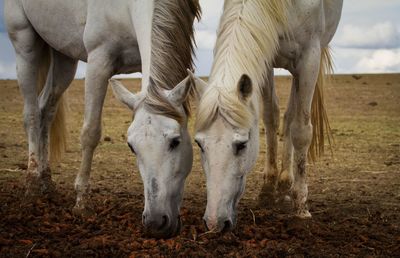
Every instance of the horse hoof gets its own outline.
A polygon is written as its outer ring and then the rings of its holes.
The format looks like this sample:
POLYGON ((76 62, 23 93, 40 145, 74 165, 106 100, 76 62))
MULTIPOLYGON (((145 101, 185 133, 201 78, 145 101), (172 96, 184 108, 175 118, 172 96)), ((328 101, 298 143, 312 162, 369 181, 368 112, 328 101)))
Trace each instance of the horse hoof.
POLYGON ((277 190, 279 193, 283 195, 284 194, 289 193, 291 188, 292 188, 292 182, 289 180, 280 180, 278 183, 277 190))
POLYGON ((301 210, 303 211, 299 211, 296 213, 296 217, 297 217, 301 219, 311 219, 312 217, 311 213, 307 210, 301 210))
POLYGON ((26 181, 26 188, 25 197, 28 198, 33 198, 47 196, 51 195, 55 192, 56 188, 55 184, 52 180, 48 178, 44 179, 43 178, 31 175, 28 175, 26 181))
POLYGON ((73 209, 72 210, 73 215, 78 216, 76 217, 87 218, 92 217, 96 215, 96 213, 93 208, 86 206, 79 205, 75 205, 73 209))
POLYGON ((288 214, 292 212, 293 210, 293 203, 291 197, 288 195, 284 195, 279 197, 278 197, 275 204, 278 210, 281 212, 288 214))
POLYGON ((270 207, 274 206, 274 201, 276 194, 276 190, 274 186, 268 183, 264 184, 260 192, 258 197, 258 201, 259 205, 264 206, 270 207))

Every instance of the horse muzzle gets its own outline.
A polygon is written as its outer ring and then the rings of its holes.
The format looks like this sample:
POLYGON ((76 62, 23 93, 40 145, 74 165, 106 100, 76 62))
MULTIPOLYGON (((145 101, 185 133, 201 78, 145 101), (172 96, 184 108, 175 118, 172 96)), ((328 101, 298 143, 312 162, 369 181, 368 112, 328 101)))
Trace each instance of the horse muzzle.
POLYGON ((229 218, 226 216, 224 216, 216 218, 212 218, 205 216, 204 215, 203 219, 205 223, 207 230, 219 233, 219 232, 223 233, 232 231, 235 227, 235 223, 233 219, 229 218))
POLYGON ((159 238, 170 238, 175 236, 179 234, 182 226, 181 220, 179 216, 172 218, 168 214, 159 215, 155 215, 143 214, 143 225, 145 230, 145 234, 150 237, 159 238))

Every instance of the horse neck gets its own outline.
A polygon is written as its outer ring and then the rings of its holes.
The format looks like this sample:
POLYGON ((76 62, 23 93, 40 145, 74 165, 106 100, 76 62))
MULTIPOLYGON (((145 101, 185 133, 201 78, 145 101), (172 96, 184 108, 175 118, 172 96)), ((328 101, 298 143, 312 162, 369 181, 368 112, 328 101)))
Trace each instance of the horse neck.
POLYGON ((193 0, 159 0, 154 3, 153 21, 152 28, 151 55, 150 76, 153 80, 156 86, 165 89, 169 90, 173 88, 187 76, 187 69, 192 69, 193 65, 192 53, 194 53, 194 35, 193 24, 194 18, 199 16, 200 8, 197 1, 193 0))
MULTIPOLYGON (((200 8, 198 0, 159 0, 154 2, 154 7, 151 34, 150 79, 147 89, 147 96, 145 100, 146 106, 155 113, 167 116, 176 120, 182 124, 186 121, 185 116, 190 113, 189 97, 182 103, 184 111, 184 117, 179 110, 167 100, 164 91, 172 89, 187 76, 187 69, 192 69, 193 65, 193 60, 192 55, 194 51, 194 37, 193 22, 195 17, 199 18, 200 12, 200 8)), ((190 95, 194 94, 192 89, 190 95)))

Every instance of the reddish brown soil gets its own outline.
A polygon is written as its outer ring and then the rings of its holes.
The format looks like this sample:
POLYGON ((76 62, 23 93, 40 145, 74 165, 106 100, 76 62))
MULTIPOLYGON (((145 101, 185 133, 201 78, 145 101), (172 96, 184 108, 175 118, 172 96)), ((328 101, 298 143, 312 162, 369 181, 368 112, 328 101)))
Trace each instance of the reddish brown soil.
MULTIPOLYGON (((125 144, 126 131, 132 115, 126 110, 108 93, 104 111, 103 126, 103 139, 96 152, 92 175, 92 198, 97 216, 84 220, 74 217, 71 213, 75 196, 72 184, 80 164, 79 138, 83 109, 83 81, 75 81, 68 91, 70 106, 69 128, 70 133, 68 150, 61 163, 53 165, 53 177, 58 190, 51 198, 32 201, 24 200, 23 185, 27 159, 27 142, 24 134, 22 120, 22 100, 15 81, 0 81, 0 257, 98 257, 175 256, 315 256, 322 257, 353 256, 400 257, 400 75, 390 75, 336 76, 325 92, 329 116, 335 137, 334 156, 327 155, 309 167, 309 205, 313 218, 303 222, 281 211, 259 205, 257 200, 262 184, 265 147, 261 147, 259 160, 256 167, 248 177, 246 193, 240 203, 238 225, 234 232, 223 235, 205 234, 202 218, 206 202, 205 179, 202 172, 197 149, 193 169, 186 183, 185 196, 181 213, 184 227, 180 236, 167 240, 148 239, 144 235, 141 224, 141 214, 143 207, 142 183, 133 158, 125 144)), ((283 114, 289 88, 289 78, 279 77, 277 83, 283 114)), ((137 81, 124 81, 132 89, 138 89, 137 81)))

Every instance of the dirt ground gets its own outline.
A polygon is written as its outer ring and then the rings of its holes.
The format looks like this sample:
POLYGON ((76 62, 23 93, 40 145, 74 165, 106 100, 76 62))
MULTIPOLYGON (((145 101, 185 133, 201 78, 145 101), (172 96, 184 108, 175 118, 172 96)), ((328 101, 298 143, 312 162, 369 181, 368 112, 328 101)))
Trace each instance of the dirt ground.
MULTIPOLYGON (((11 80, 0 81, 0 257, 106 257, 149 256, 259 256, 368 257, 400 257, 400 74, 387 75, 335 76, 325 91, 328 112, 334 134, 333 156, 328 153, 317 162, 308 166, 309 186, 309 203, 312 219, 304 221, 298 220, 279 210, 263 207, 258 204, 258 196, 263 183, 263 169, 265 146, 261 146, 257 165, 248 176, 246 192, 239 205, 238 227, 233 232, 222 235, 204 234, 205 230, 202 220, 206 202, 205 178, 199 160, 199 150, 195 147, 194 167, 186 183, 185 196, 181 212, 184 227, 179 237, 167 240, 148 239, 144 236, 141 221, 141 214, 143 207, 143 186, 132 155, 126 144, 126 130, 131 121, 132 114, 117 102, 109 89, 103 114, 103 138, 95 154, 91 180, 93 201, 98 216, 85 220, 74 217, 71 212, 75 197, 73 182, 80 163, 79 134, 83 119, 83 80, 75 80, 68 91, 70 107, 68 123, 70 132, 68 149, 61 163, 53 165, 53 175, 57 188, 57 193, 49 199, 26 202, 23 197, 23 184, 27 161, 27 145, 22 122, 22 101, 16 82, 11 80)), ((281 105, 281 117, 284 113, 290 82, 290 77, 278 77, 276 81, 281 105)), ((139 82, 134 80, 124 80, 131 90, 139 88, 139 82)), ((193 118, 190 124, 193 129, 193 118)))

